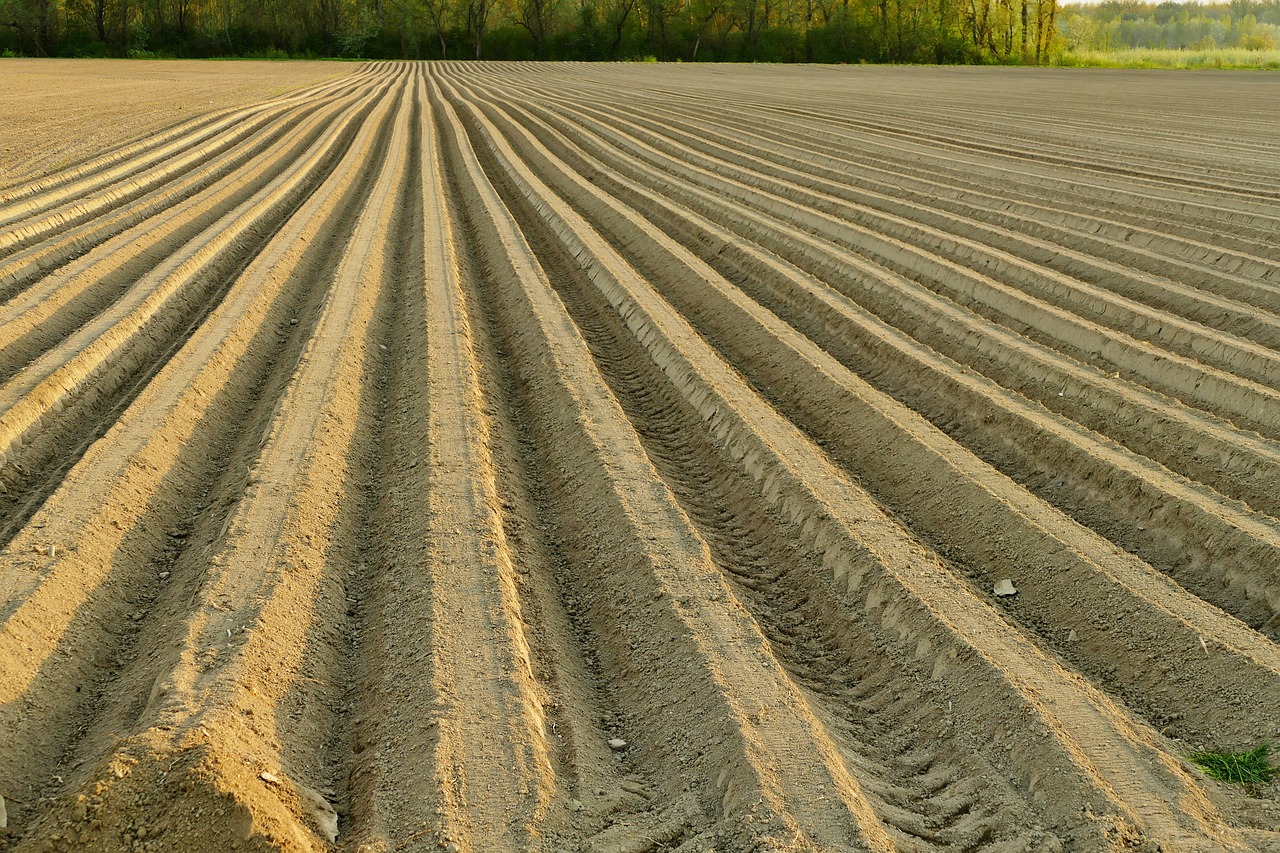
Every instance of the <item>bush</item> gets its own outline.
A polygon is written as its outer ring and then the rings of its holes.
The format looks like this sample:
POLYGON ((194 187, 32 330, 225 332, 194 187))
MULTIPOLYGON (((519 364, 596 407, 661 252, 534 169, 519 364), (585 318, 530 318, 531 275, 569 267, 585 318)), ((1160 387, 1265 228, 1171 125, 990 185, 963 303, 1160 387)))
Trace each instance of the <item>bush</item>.
POLYGON ((247 52, 243 56, 247 59, 279 61, 286 60, 291 58, 289 53, 277 47, 268 47, 268 48, 247 52))
POLYGON ((1276 40, 1268 30, 1257 30, 1240 36, 1237 47, 1247 50, 1258 51, 1276 50, 1277 45, 1276 40))

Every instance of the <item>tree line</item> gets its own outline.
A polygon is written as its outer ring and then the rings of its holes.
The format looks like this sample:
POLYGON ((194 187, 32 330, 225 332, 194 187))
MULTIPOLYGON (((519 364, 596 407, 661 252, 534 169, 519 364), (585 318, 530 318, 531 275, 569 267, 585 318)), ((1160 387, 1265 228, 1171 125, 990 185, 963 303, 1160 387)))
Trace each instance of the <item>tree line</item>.
POLYGON ((1232 0, 1225 2, 1201 4, 1169 2, 1150 3, 1137 0, 1107 0, 1095 6, 1065 6, 1059 18, 1060 41, 1066 49, 1108 52, 1123 49, 1215 50, 1229 48, 1252 50, 1275 50, 1280 43, 1280 0, 1232 0))
POLYGON ((0 0, 0 53, 31 56, 316 57, 811 62, 1039 63, 1046 61, 1055 41, 1057 0, 0 0))

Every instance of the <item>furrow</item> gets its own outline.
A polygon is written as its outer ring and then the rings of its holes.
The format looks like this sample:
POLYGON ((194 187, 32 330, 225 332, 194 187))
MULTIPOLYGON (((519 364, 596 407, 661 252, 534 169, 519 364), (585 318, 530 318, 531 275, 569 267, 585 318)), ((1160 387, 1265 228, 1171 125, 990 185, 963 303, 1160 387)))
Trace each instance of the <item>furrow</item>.
POLYGON ((71 248, 82 257, 59 270, 43 270, 43 258, 14 272, 14 279, 37 277, 36 285, 0 307, 0 377, 5 380, 86 323, 92 317, 229 212, 242 205, 310 152, 323 152, 325 141, 344 140, 352 118, 368 111, 375 93, 363 92, 359 100, 339 104, 301 123, 276 143, 275 153, 220 178, 206 191, 156 199, 160 221, 143 216, 116 235, 90 233, 88 246, 71 248))
MULTIPOLYGON (((1147 256, 1142 247, 1159 246, 1169 252, 1171 244, 1190 261, 1206 262, 1196 266, 1198 286, 1218 280, 1226 268, 1267 278, 1277 275, 1275 265, 1248 252, 1267 251, 1263 216, 1232 222, 1234 234, 1205 231, 1207 209, 1198 204, 1185 218, 1166 208, 1159 219, 1150 218, 1147 207, 1126 207, 1111 192, 1105 200, 1105 207, 1082 208, 1079 200, 1088 190, 1078 182, 1061 183, 1056 192, 1045 191, 1046 181, 1058 180, 1052 173, 1037 175, 1034 183, 1021 181, 1009 170, 993 171, 990 161, 971 160, 960 168, 942 169, 938 150, 926 148, 907 151, 898 146, 881 146, 866 138, 836 134, 829 123, 814 121, 778 125, 752 103, 740 102, 732 110, 718 109, 684 99, 656 98, 651 91, 637 90, 623 116, 688 116, 695 137, 712 136, 714 127, 730 130, 730 148, 737 150, 748 147, 751 138, 764 142, 763 156, 773 161, 787 150, 796 150, 801 170, 810 173, 830 167, 836 182, 874 188, 887 186, 892 196, 920 188, 917 200, 927 205, 980 199, 987 216, 995 216, 997 224, 1025 229, 1029 218, 1053 217, 1042 225, 1052 234, 1067 233, 1058 226, 1066 221, 1076 226, 1071 233, 1088 244, 1115 246, 1119 261, 1128 264, 1147 256), (1178 234, 1194 235, 1197 239, 1176 241, 1164 237, 1171 227, 1178 234), (1224 245, 1236 242, 1247 251, 1239 256, 1224 251, 1224 245), (1107 220, 1121 209, 1129 216, 1125 223, 1107 220), (1237 242, 1238 236, 1263 237, 1263 242, 1237 242), (1135 227, 1137 222, 1150 222, 1150 229, 1135 227), (1020 197, 1031 203, 1015 204, 1020 197)), ((582 97, 572 102, 617 112, 617 100, 582 97)), ((542 101, 567 102, 550 89, 521 88, 542 101)), ((1170 267, 1153 255, 1149 272, 1167 276, 1170 267)), ((1222 295, 1235 296, 1243 280, 1230 280, 1236 286, 1222 295)), ((966 203, 962 210, 973 211, 975 206, 966 203)))
MULTIPOLYGON (((145 139, 60 173, 0 192, 0 227, 23 221, 40 212, 66 202, 81 199, 111 184, 123 182, 145 170, 167 162, 186 163, 188 158, 174 156, 183 151, 228 137, 225 132, 247 121, 280 108, 284 104, 297 102, 350 84, 346 79, 317 84, 296 94, 242 109, 234 109, 179 125, 174 129, 150 135, 145 139)), ((163 175, 167 171, 162 167, 158 174, 163 175)))
MULTIPOLYGON (((1003 707, 1024 709, 1040 725, 1034 725, 1035 757, 1014 745, 1013 772, 1023 790, 1034 791, 1042 782, 1030 768, 1052 763, 1058 796, 1045 806, 1051 812, 1077 796, 1094 804, 1113 828, 1182 849, 1224 849, 1243 845, 1176 760, 1159 748, 1155 734, 1134 722, 1104 696, 1078 682, 1012 629, 998 613, 952 576, 828 462, 817 448, 766 406, 701 342, 700 336, 666 305, 578 215, 549 201, 556 195, 526 168, 486 118, 474 116, 505 173, 563 243, 650 356, 702 417, 705 426, 730 460, 754 480, 772 506, 806 532, 806 545, 818 550, 838 581, 867 594, 863 609, 885 632, 898 631, 902 660, 926 658, 936 680, 953 666, 961 666, 967 690, 954 700, 967 706, 961 714, 982 715, 982 704, 971 701, 980 692, 988 699, 994 690, 1007 698, 1003 707), (1071 798, 1060 797, 1065 785, 1074 786, 1071 798)), ((1028 736, 1027 726, 1008 731, 1012 741, 1028 736)), ((589 192, 589 181, 577 179, 581 191, 589 192)), ((1058 812, 1055 820, 1079 821, 1058 812)))
MULTIPOLYGON (((118 412, 226 292, 228 284, 278 227, 330 173, 352 138, 355 122, 331 129, 283 171, 246 200, 225 213, 134 284, 121 298, 55 347, 44 352, 0 386, 0 455, 6 470, 6 488, 16 495, 48 493, 40 483, 56 477, 61 462, 103 431, 118 412), (51 464, 55 470, 42 473, 51 464)), ((16 519, 5 519, 10 536, 16 519)))
MULTIPOLYGON (((1186 172, 1162 171, 1168 163, 1154 159, 1132 165, 1104 163, 1075 156, 1057 156, 1043 151, 1045 140, 1037 139, 1037 148, 1019 150, 1002 139, 993 139, 994 144, 940 135, 933 127, 923 126, 917 130, 884 123, 884 117, 877 115, 870 119, 847 113, 826 113, 824 118, 846 127, 854 127, 892 138, 925 143, 931 148, 977 154, 998 160, 1025 160, 1039 165, 1127 179, 1138 186, 1171 187, 1180 192, 1202 191, 1242 205, 1265 203, 1280 198, 1280 193, 1259 188, 1256 184, 1227 182, 1226 171, 1210 180, 1186 172)), ((784 115, 807 115, 805 110, 788 106, 770 106, 771 110, 784 115)))
MULTIPOLYGON (((172 215, 181 203, 231 176, 251 169, 253 160, 274 149, 289 147, 299 126, 315 126, 315 115, 331 114, 361 93, 354 86, 351 91, 328 98, 318 98, 289 111, 266 125, 260 132, 237 144, 221 155, 202 162, 199 169, 192 170, 112 211, 102 213, 76 227, 71 227, 28 248, 9 255, 0 265, 0 301, 7 301, 40 278, 49 278, 55 270, 86 254, 115 236, 145 222, 151 231, 163 228, 166 214, 172 215)), ((142 235, 135 234, 134 243, 143 244, 142 235)))
MULTIPOLYGON (((511 316, 500 313, 485 283, 486 249, 495 231, 492 219, 477 215, 461 182, 467 169, 447 167, 441 159, 441 174, 451 177, 446 208, 455 215, 451 226, 458 252, 444 255, 458 260, 462 316, 455 316, 470 337, 478 383, 484 404, 505 542, 511 553, 532 665, 539 687, 539 703, 554 782, 551 799, 536 822, 537 838, 525 842, 536 849, 562 850, 582 842, 588 851, 621 851, 695 832, 704 819, 699 805, 685 793, 673 798, 645 754, 632 747, 621 753, 608 745, 610 738, 630 739, 638 728, 625 700, 628 668, 614 670, 606 662, 634 652, 614 630, 597 631, 589 610, 598 594, 572 570, 579 559, 568 543, 577 537, 564 498, 547 474, 560 466, 542 450, 532 427, 540 416, 542 400, 527 393, 511 357, 512 343, 518 336, 511 316)), ((448 119, 437 114, 445 143, 448 119)), ((440 837, 444 832, 427 832, 421 844, 440 837)), ((466 818, 455 812, 447 818, 454 824, 466 818)), ((453 304, 440 292, 440 306, 453 304)))
MULTIPOLYGON (((888 221, 874 217, 869 223, 884 233, 920 245, 1010 284, 1053 305, 1182 354, 1265 383, 1274 382, 1277 366, 1271 348, 1276 345, 1280 320, 1241 303, 1198 294, 1170 280, 1137 276, 1120 266, 1092 259, 1061 244, 1025 237, 1002 227, 989 225, 903 199, 899 191, 892 198, 882 192, 855 190, 846 183, 813 176, 812 163, 777 165, 777 151, 749 155, 736 139, 732 148, 721 142, 675 130, 667 122, 660 127, 649 118, 633 117, 635 123, 704 155, 714 162, 734 164, 750 175, 753 186, 762 176, 775 179, 779 187, 802 187, 810 191, 803 196, 805 205, 856 221, 867 221, 859 212, 872 210, 892 217, 888 221), (1135 292, 1152 295, 1167 305, 1176 298, 1177 312, 1154 312, 1126 297, 1135 292), (1209 330, 1220 328, 1234 336, 1242 334, 1262 346, 1250 346, 1243 340, 1216 336, 1209 330), (1197 323, 1184 322, 1185 315, 1197 323)), ((1227 269, 1233 266, 1220 256, 1217 262, 1227 269)), ((799 198, 782 189, 787 198, 799 198)))
MULTIPOLYGON (((735 114, 753 117, 756 127, 782 126, 796 128, 816 144, 829 139, 837 151, 849 156, 874 151, 895 163, 895 169, 919 170, 921 164, 946 165, 951 176, 969 181, 984 179, 982 186, 1036 193, 1056 203, 1078 204, 1077 198, 1096 198, 1111 211, 1136 195, 1137 185, 1131 181, 1065 174, 1062 169, 1040 168, 1025 162, 1001 163, 986 155, 971 155, 905 139, 880 136, 839 122, 841 99, 854 92, 870 96, 877 84, 871 81, 843 80, 824 92, 820 80, 810 76, 800 84, 778 87, 761 78, 759 95, 740 97, 728 91, 717 91, 713 100, 719 114, 735 114), (807 98, 814 107, 790 109, 784 122, 778 122, 779 97, 794 104, 807 98)), ((1188 213, 1187 225, 1192 224, 1193 209, 1201 222, 1216 218, 1248 230, 1257 227, 1275 214, 1268 205, 1252 205, 1233 200, 1230 207, 1206 203, 1206 192, 1185 190, 1170 186, 1146 188, 1138 207, 1125 208, 1141 213, 1158 204, 1170 217, 1188 213)), ((691 102, 693 91, 684 86, 669 90, 657 89, 650 83, 615 80, 603 86, 607 92, 624 86, 635 103, 651 105, 660 114, 674 102, 691 102)), ((923 107, 936 123, 946 99, 931 98, 923 107)), ((540 84, 539 98, 555 92, 546 82, 540 84)), ((876 95, 878 112, 887 113, 891 108, 876 95)), ((583 95, 611 105, 618 101, 595 99, 589 86, 583 95)), ((513 78, 499 76, 505 86, 515 84, 513 78)), ((561 77, 561 86, 575 85, 573 81, 561 77)), ((1017 112, 1019 123, 1027 117, 1017 112)), ((521 86, 530 78, 521 77, 521 86)), ((1007 114, 1002 122, 1008 127, 1007 114)))
MULTIPOLYGON (((1176 233, 1205 241, 1209 247, 1199 256, 1211 261, 1221 255, 1222 246, 1235 246, 1249 252, 1262 252, 1276 258, 1266 239, 1274 229, 1275 213, 1266 209, 1246 211, 1207 203, 1203 195, 1188 196, 1183 200, 1137 194, 1133 186, 1122 183, 1102 186, 1076 177, 1068 179, 1054 169, 1031 173, 1000 166, 981 156, 956 159, 933 147, 884 142, 869 136, 838 131, 836 126, 820 118, 792 119, 785 124, 792 134, 801 134, 807 150, 832 154, 840 158, 857 157, 857 167, 879 167, 896 176, 934 181, 943 176, 950 183, 981 193, 997 188, 1001 200, 1019 199, 1084 214, 1089 229, 1096 227, 1099 218, 1124 213, 1127 223, 1145 223, 1154 230, 1175 229, 1176 233), (1153 207, 1160 211, 1159 217, 1151 216, 1153 207)), ((756 130, 777 125, 776 118, 754 104, 741 103, 730 114, 754 122, 749 126, 756 130)), ((654 103, 659 112, 670 108, 670 98, 654 103)), ((650 97, 650 92, 639 93, 638 102, 650 97)), ((726 120, 721 109, 715 121, 726 120)), ((1276 272, 1270 271, 1267 276, 1274 280, 1276 272)))
MULTIPOLYGON (((415 327, 406 341, 416 348, 389 357, 412 360, 400 366, 382 437, 387 483, 369 482, 369 499, 384 519, 373 531, 368 564, 361 569, 378 601, 373 643, 367 650, 373 701, 361 703, 351 786, 358 843, 421 848, 452 843, 469 850, 524 850, 540 832, 555 788, 547 713, 533 661, 512 547, 506 538, 485 400, 464 301, 433 128, 429 115, 415 113, 416 166, 403 184, 415 213, 407 224, 425 244, 417 270, 404 269, 403 298, 415 327), (406 743, 405 731, 418 734, 406 743)), ((425 80, 415 78, 417 109, 427 110, 425 80)))
MULTIPOLYGON (((1280 844, 1276 783, 1238 786, 1212 778, 1197 752, 1249 752, 1280 733, 1280 208, 1277 121, 1249 106, 1276 86, 1256 75, 1187 76, 1044 69, 691 66, 448 61, 359 63, 309 85, 127 139, 127 132, 184 114, 139 91, 85 159, 0 189, 0 825, 0 848, 18 853, 251 850, 263 853, 660 853, 1014 853, 1018 851, 1257 851, 1280 844)), ((90 113, 69 101, 38 122, 40 135, 66 130, 90 113)), ((12 162, 36 176, 31 139, 12 162)))
POLYGON ((595 145, 595 152, 621 173, 642 175, 646 184, 675 199, 812 274, 918 340, 1035 401, 1158 462, 1274 516, 1280 509, 1275 499, 1280 482, 1280 455, 1272 442, 1186 408, 1142 388, 1070 360, 973 315, 894 272, 752 209, 725 203, 723 196, 673 181, 666 173, 624 160, 606 146, 595 145))
MULTIPOLYGON (((842 199, 887 211, 995 246, 1086 283, 1099 286, 1173 314, 1274 348, 1276 319, 1254 309, 1259 307, 1272 312, 1280 308, 1280 296, 1275 289, 1254 283, 1277 268, 1275 264, 1259 257, 1223 252, 1221 248, 1175 240, 1157 232, 1071 216, 1060 210, 1012 204, 984 193, 978 203, 948 187, 931 182, 913 182, 894 172, 861 168, 844 157, 817 154, 783 131, 765 136, 729 118, 694 113, 695 124, 669 117, 685 113, 677 107, 666 110, 666 123, 684 143, 714 142, 716 156, 842 199), (1076 227, 1068 229, 1057 225, 1065 218, 1076 227), (1194 257, 1193 263, 1169 255, 1194 257), (735 152, 749 153, 750 159, 737 157, 735 152), (1135 269, 1157 277, 1137 275, 1135 269)), ((1141 328, 1122 304, 1119 308, 1089 308, 1103 323, 1128 329, 1141 328)), ((629 113, 622 113, 652 129, 655 125, 629 113)), ((1081 299, 1058 300, 1059 305, 1081 305, 1081 299)))
MULTIPOLYGON (((209 594, 217 575, 210 563, 247 491, 256 492, 250 470, 324 301, 332 298, 314 283, 331 278, 334 260, 321 248, 351 226, 370 179, 361 166, 385 136, 385 102, 361 129, 344 161, 240 276, 226 298, 114 427, 109 440, 94 446, 32 520, 5 549, 0 587, 3 594, 4 729, 16 733, 0 754, 0 775, 27 795, 9 813, 37 850, 59 839, 93 849, 118 849, 133 826, 132 813, 150 798, 207 791, 200 781, 160 788, 179 762, 157 758, 156 730, 137 736, 157 714, 173 710, 178 697, 172 675, 180 665, 193 601, 209 594)), ((205 820, 183 828, 175 811, 176 847, 209 831, 205 820)), ((228 646, 209 645, 193 650, 197 667, 203 667, 228 646)))
MULTIPOLYGON (((1269 568, 1280 559, 1280 534, 1273 520, 1243 512, 1215 495, 1105 441, 1062 418, 1047 417, 1043 409, 937 355, 792 266, 748 244, 716 223, 676 208, 662 196, 622 177, 605 176, 601 162, 584 158, 556 130, 538 124, 529 128, 564 161, 645 216, 757 301, 786 320, 879 389, 903 398, 938 426, 1041 496, 1153 563, 1204 598, 1274 636, 1280 596, 1269 568)), ((510 113, 529 115, 519 108, 506 107, 510 113)))
POLYGON ((139 199, 147 193, 176 180, 226 153, 238 144, 251 140, 287 110, 282 105, 242 119, 231 127, 221 128, 210 138, 166 152, 157 165, 99 190, 72 187, 68 203, 44 212, 20 211, 9 226, 0 232, 0 255, 7 255, 57 234, 62 230, 85 222, 139 199))
POLYGON ((483 207, 493 216, 505 261, 491 258, 488 272, 503 312, 517 327, 507 341, 531 393, 539 395, 538 440, 554 461, 548 484, 576 520, 564 536, 583 573, 579 583, 593 622, 626 640, 610 649, 608 666, 627 674, 619 688, 637 728, 631 745, 665 770, 659 776, 672 800, 680 793, 677 780, 689 780, 702 811, 731 818, 732 834, 776 842, 791 835, 837 849, 892 849, 892 843, 820 727, 711 562, 705 546, 651 466, 625 416, 591 363, 589 353, 497 194, 482 176, 448 103, 441 108, 458 139, 456 154, 464 158, 483 207))
POLYGON ((556 275, 558 289, 660 474, 709 546, 712 558, 759 625, 790 678, 801 687, 809 709, 832 735, 844 762, 859 779, 878 818, 885 824, 897 849, 985 849, 991 846, 1054 846, 1037 814, 1002 782, 1002 774, 953 740, 947 714, 912 678, 903 678, 882 651, 878 638, 848 618, 838 590, 824 577, 819 554, 797 553, 793 543, 804 541, 803 531, 767 513, 767 501, 724 460, 701 427, 701 419, 668 385, 665 377, 617 325, 617 318, 570 275, 556 275))
POLYGON ((525 130, 510 129, 599 228, 621 244, 671 303, 775 404, 931 541, 946 548, 986 586, 1015 575, 1040 589, 1015 601, 1009 611, 1077 666, 1162 724, 1175 719, 1185 734, 1202 739, 1229 731, 1247 739, 1255 721, 1239 714, 1232 699, 1246 683, 1260 708, 1276 701, 1280 659, 1273 644, 1180 589, 1142 563, 1025 492, 937 431, 915 412, 879 393, 770 313, 749 300, 694 256, 553 159, 525 130), (1185 659, 1200 639, 1213 641, 1221 656, 1217 660, 1199 659, 1193 672, 1185 659), (1078 641, 1065 642, 1066 627, 1080 621, 1081 613, 1090 613, 1094 624, 1077 630, 1078 641), (1178 691, 1171 684, 1180 679, 1210 679, 1197 690, 1178 691), (957 510, 965 513, 965 527, 957 530, 952 521, 957 510), (1181 635, 1183 647, 1172 647, 1169 638, 1181 635), (667 270, 683 270, 673 281, 667 270), (1122 649, 1115 641, 1128 634, 1122 649))
MULTIPOLYGON (((626 122, 637 136, 628 138, 616 130, 612 136, 632 155, 697 184, 867 256, 1008 327, 1015 328, 1090 363, 1135 374, 1151 386, 1273 436, 1280 435, 1280 391, 1156 347, 1126 333, 1112 330, 1053 306, 1010 285, 965 265, 971 249, 987 259, 973 263, 998 275, 1012 268, 998 257, 964 241, 953 241, 903 219, 860 212, 853 220, 792 199, 812 194, 752 177, 738 169, 709 163, 698 166, 701 155, 686 146, 664 141, 626 122)), ((1230 354, 1244 350, 1208 335, 1191 335, 1183 329, 1178 334, 1203 349, 1235 364, 1247 358, 1230 354)))

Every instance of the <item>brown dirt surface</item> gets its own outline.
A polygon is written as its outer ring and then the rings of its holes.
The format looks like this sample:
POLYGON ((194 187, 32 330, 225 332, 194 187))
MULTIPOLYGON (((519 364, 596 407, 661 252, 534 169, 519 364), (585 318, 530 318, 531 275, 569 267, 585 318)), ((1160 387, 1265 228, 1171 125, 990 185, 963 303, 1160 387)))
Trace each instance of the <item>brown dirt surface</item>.
POLYGON ((356 70, 357 64, 319 61, 292 61, 94 60, 4 59, 0 65, 0 112, 9 117, 0 128, 0 187, 43 176, 155 132, 220 111, 255 103, 356 70))
POLYGON ((1280 79, 1266 75, 1046 70, 424 63, 268 66, 296 76, 255 76, 261 64, 14 63, 45 93, 101 70, 121 89, 108 127, 90 120, 83 101, 13 103, 45 135, 78 135, 53 163, 11 149, 0 201, 0 850, 705 853, 764 851, 1280 851, 1280 782, 1245 789, 1211 780, 1187 757, 1200 750, 1244 751, 1280 739, 1280 125, 1280 79), (174 118, 173 105, 218 92, 201 116, 174 118))

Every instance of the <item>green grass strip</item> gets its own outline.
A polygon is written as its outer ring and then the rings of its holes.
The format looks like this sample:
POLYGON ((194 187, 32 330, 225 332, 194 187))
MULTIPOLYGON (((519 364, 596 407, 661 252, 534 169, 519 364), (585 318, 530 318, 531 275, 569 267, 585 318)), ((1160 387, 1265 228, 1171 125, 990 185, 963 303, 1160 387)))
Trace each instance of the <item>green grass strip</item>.
POLYGON ((1050 64, 1066 67, 1087 67, 1177 69, 1280 70, 1280 50, 1248 50, 1236 48, 1224 48, 1200 50, 1134 48, 1109 51, 1081 50, 1069 51, 1051 57, 1050 64))
POLYGON ((1192 761, 1203 769, 1208 776, 1223 782, 1239 784, 1249 787, 1259 787, 1268 783, 1280 772, 1280 767, 1271 765, 1268 759, 1270 748, 1266 743, 1249 752, 1243 753, 1215 752, 1198 752, 1189 756, 1192 761))

